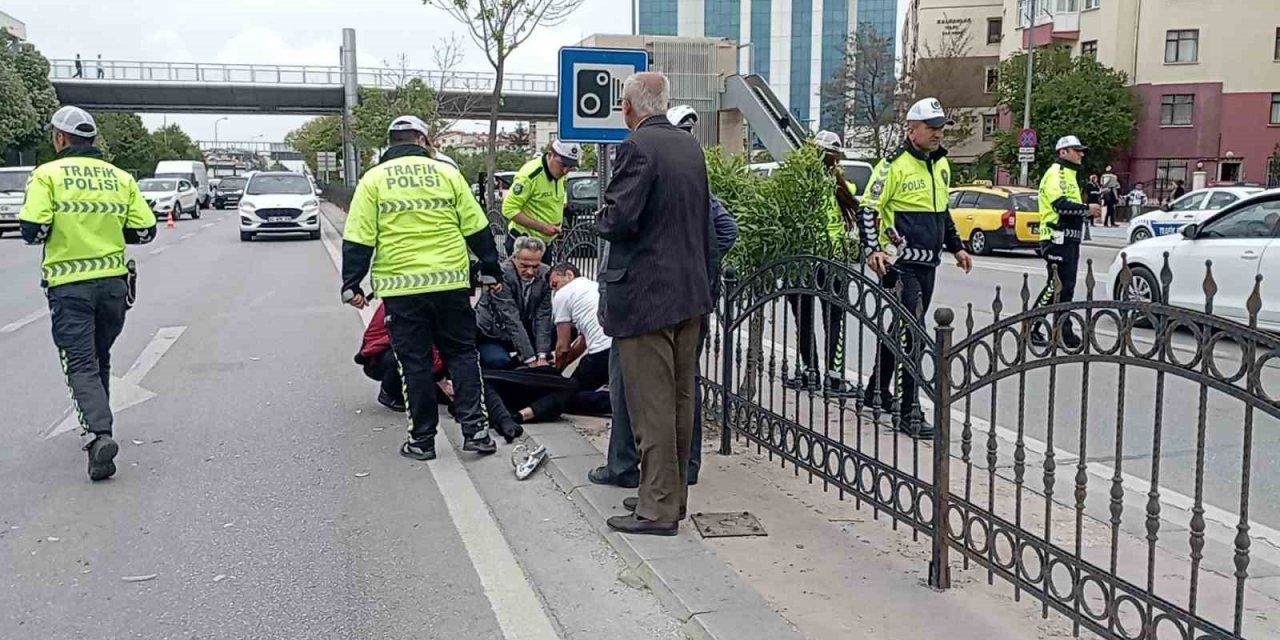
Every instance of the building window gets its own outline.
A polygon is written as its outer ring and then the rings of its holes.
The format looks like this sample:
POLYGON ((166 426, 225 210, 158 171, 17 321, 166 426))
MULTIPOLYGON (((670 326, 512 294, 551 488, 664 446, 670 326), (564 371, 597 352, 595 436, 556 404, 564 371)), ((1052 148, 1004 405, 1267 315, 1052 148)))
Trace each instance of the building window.
POLYGON ((1083 58, 1087 58, 1095 60, 1097 59, 1098 47, 1098 40, 1093 40, 1089 41, 1081 42, 1081 49, 1080 56, 1083 58))
POLYGON ((1154 195, 1158 201, 1166 201, 1171 200, 1171 196, 1178 181, 1186 182, 1187 176, 1187 160, 1180 160, 1163 159, 1156 162, 1156 178, 1154 187, 1155 191, 1154 195))
POLYGON ((997 130, 997 114, 986 114, 982 116, 982 140, 989 140, 993 138, 997 130))
POLYGON ((1084 9, 1086 10, 1099 8, 1100 4, 1100 0, 1085 0, 1084 5, 1084 9))
POLYGON ((1198 61, 1198 42, 1199 30, 1171 30, 1167 32, 1165 44, 1165 63, 1194 63, 1198 61))
POLYGON ((1274 49, 1274 60, 1280 61, 1280 27, 1276 28, 1276 33, 1274 49))
POLYGON ((1161 126, 1182 126, 1191 125, 1193 118, 1194 98, 1193 94, 1171 94, 1162 96, 1161 111, 1161 126))
POLYGON ((1276 125, 1280 125, 1280 93, 1274 93, 1271 95, 1270 124, 1276 125))
POLYGON ((984 93, 989 94, 995 93, 997 91, 999 78, 998 73, 998 67, 992 66, 985 67, 984 93))
MULTIPOLYGON (((1002 28, 1003 22, 1002 18, 989 18, 987 28, 987 44, 997 44, 1001 42, 1002 38, 1002 28)), ((1280 51, 1280 45, 1278 45, 1278 51, 1280 51)))
POLYGON ((1058 0, 1057 5, 1057 13, 1073 13, 1077 11, 1078 4, 1076 0, 1058 0))

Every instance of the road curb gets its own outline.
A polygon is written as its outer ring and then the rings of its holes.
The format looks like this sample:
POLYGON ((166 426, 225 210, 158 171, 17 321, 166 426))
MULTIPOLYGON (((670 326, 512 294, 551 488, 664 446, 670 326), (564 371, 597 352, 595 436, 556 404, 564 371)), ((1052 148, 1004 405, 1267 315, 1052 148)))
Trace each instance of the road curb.
POLYGON ((591 525, 622 558, 631 574, 640 579, 661 602, 669 613, 683 624, 683 633, 695 640, 803 640, 804 636, 711 551, 689 525, 682 526, 679 535, 673 538, 623 535, 609 529, 605 523, 607 518, 627 513, 621 507, 622 499, 635 494, 634 490, 592 484, 585 478, 588 471, 605 463, 605 457, 567 422, 525 425, 531 447, 545 445, 551 457, 546 463, 548 473, 559 488, 575 503, 591 525))

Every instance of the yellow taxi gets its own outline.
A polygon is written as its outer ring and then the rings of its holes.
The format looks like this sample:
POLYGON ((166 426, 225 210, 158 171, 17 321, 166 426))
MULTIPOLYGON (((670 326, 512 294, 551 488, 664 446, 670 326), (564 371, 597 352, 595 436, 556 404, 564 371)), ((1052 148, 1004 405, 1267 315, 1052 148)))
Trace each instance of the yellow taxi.
POLYGON ((994 186, 990 181, 980 181, 971 184, 954 187, 950 191, 949 203, 951 215, 959 235, 970 252, 977 255, 988 255, 992 250, 1038 249, 1040 214, 1038 210, 1038 194, 1035 189, 1009 186, 994 186))

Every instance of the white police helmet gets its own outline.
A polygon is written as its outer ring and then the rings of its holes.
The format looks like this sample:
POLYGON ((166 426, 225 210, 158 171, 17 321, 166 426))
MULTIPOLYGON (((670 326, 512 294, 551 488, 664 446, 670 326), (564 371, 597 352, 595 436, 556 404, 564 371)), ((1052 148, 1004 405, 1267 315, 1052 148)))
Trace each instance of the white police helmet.
POLYGON ((665 113, 668 120, 672 125, 690 132, 698 124, 699 118, 695 109, 688 105, 678 105, 671 108, 665 113))
POLYGON ((68 105, 60 108, 53 115, 50 122, 50 126, 55 129, 69 134, 89 138, 95 137, 99 134, 96 124, 92 116, 84 110, 78 107, 68 105))
POLYGON ((824 150, 829 152, 840 153, 843 148, 843 144, 839 135, 831 131, 823 130, 817 133, 814 139, 815 145, 824 150))

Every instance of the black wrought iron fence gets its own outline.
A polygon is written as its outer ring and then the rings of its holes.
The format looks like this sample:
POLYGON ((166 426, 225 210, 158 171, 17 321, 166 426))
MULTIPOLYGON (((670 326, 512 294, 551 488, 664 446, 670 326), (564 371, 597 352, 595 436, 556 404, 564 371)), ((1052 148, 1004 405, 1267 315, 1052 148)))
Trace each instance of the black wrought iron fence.
POLYGON ((602 267, 601 260, 604 255, 604 242, 595 233, 593 221, 588 221, 563 230, 562 234, 550 243, 551 263, 569 262, 578 268, 582 275, 595 279, 602 267))
MULTIPOLYGON (((1249 573, 1258 551, 1266 551, 1263 577, 1280 566, 1280 549, 1251 518, 1251 496, 1262 483, 1266 496, 1280 490, 1280 479, 1254 474, 1255 460, 1275 460, 1280 448, 1274 437, 1257 437, 1280 426, 1279 338, 1256 327, 1262 305, 1260 277, 1247 300, 1248 325, 1214 315, 1218 285, 1210 271, 1203 280, 1203 311, 1141 301, 1096 299, 1097 278, 1088 264, 1083 301, 1034 309, 1027 278, 1009 314, 999 288, 987 310, 969 304, 959 322, 951 309, 938 309, 928 330, 921 309, 909 310, 873 276, 856 267, 802 255, 765 266, 742 280, 726 274, 725 293, 707 342, 702 370, 703 410, 721 424, 723 452, 729 453, 734 437, 840 494, 928 538, 932 546, 929 585, 948 589, 951 568, 974 565, 1013 584, 1017 599, 1025 592, 1072 620, 1075 631, 1125 639, 1278 637, 1280 623, 1253 612, 1280 603, 1276 591, 1249 573), (869 371, 893 369, 889 393, 883 394, 869 371), (918 382, 917 400, 902 392, 910 378, 918 382)), ((1107 288, 1124 294, 1133 290, 1133 275, 1126 264, 1107 288)), ((1173 276, 1166 265, 1159 278, 1167 301, 1173 276)), ((1268 500, 1265 517, 1280 516, 1268 500)))

